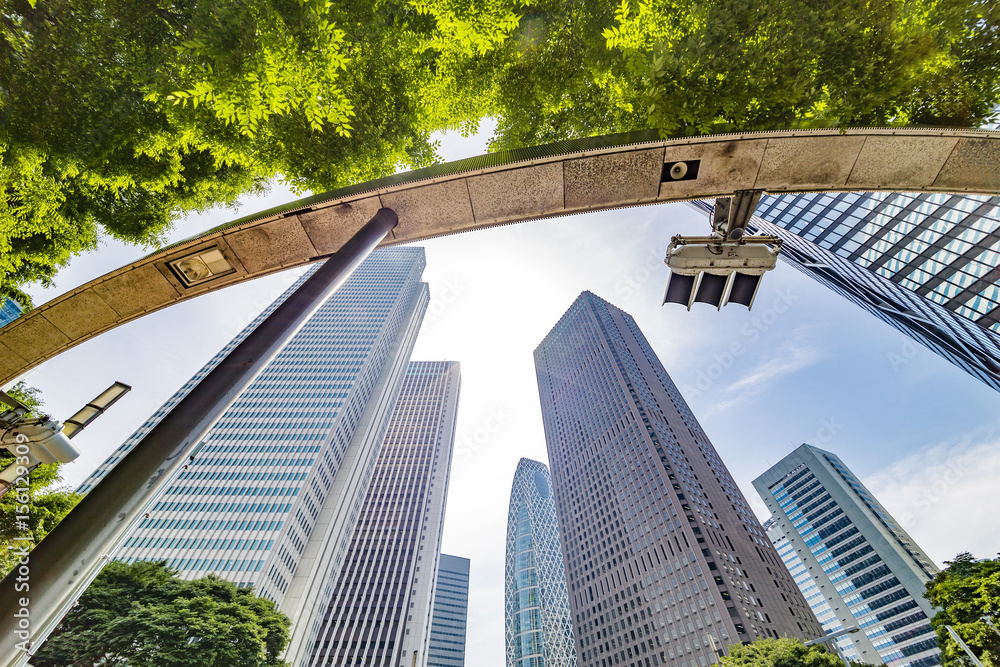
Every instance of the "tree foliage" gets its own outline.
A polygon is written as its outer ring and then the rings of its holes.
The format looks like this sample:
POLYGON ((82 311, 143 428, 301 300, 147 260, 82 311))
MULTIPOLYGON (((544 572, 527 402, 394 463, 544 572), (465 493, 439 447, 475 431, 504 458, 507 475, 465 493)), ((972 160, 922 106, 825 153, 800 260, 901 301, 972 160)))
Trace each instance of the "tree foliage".
POLYGON ((956 556, 927 586, 925 597, 940 610, 932 619, 932 626, 937 630, 944 667, 966 667, 971 664, 964 652, 950 637, 945 626, 951 625, 986 667, 1000 665, 1000 635, 983 620, 984 615, 993 618, 993 624, 1000 628, 1000 558, 976 560, 971 554, 965 552, 956 556))
POLYGON ((843 667, 843 663, 838 656, 819 646, 806 647, 801 640, 786 638, 774 639, 764 638, 745 645, 733 645, 729 647, 728 655, 720 658, 720 667, 843 667))
POLYGON ((283 667, 287 664, 280 659, 289 638, 290 620, 277 610, 271 601, 258 597, 248 588, 242 589, 214 575, 191 581, 181 580, 162 563, 140 561, 127 565, 120 562, 109 562, 31 661, 39 667, 163 667, 283 667))
POLYGON ((650 124, 668 133, 707 132, 719 124, 742 130, 760 130, 799 123, 849 126, 854 125, 920 124, 976 126, 988 117, 997 99, 996 34, 989 39, 980 27, 984 20, 995 25, 1000 14, 993 2, 949 0, 840 0, 836 2, 802 2, 798 0, 702 0, 693 4, 659 0, 634 4, 624 0, 616 11, 616 25, 603 32, 609 47, 622 50, 633 76, 642 81, 644 101, 650 124), (974 55, 983 39, 990 42, 990 64, 974 55))
POLYGON ((692 0, 339 0, 4 0, 0 33, 0 291, 27 303, 18 286, 49 281, 74 254, 97 247, 103 235, 153 247, 162 242, 176 216, 258 192, 278 176, 299 191, 320 191, 435 162, 432 132, 448 129, 470 132, 488 115, 499 123, 491 148, 512 148, 576 137, 654 127, 667 136, 727 130, 759 130, 793 125, 922 124, 972 126, 982 123, 1000 98, 1000 5, 992 0, 692 0))

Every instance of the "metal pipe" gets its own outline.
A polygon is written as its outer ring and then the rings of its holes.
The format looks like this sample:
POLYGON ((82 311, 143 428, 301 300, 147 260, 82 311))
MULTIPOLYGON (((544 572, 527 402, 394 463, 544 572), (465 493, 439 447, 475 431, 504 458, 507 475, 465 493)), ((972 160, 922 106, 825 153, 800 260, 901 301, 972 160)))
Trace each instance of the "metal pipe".
POLYGON ((991 628, 992 628, 995 633, 1000 637, 1000 632, 994 624, 991 617, 987 616, 983 616, 982 619, 991 628))
POLYGON ((833 650, 845 665, 845 667, 851 667, 850 663, 844 655, 836 642, 837 639, 846 635, 856 633, 860 631, 860 626, 852 626, 810 641, 804 642, 805 647, 809 647, 821 644, 828 643, 833 650))
POLYGON ((30 657, 30 648, 39 647, 99 572, 121 542, 141 519, 148 506, 175 476, 216 422, 271 360, 397 224, 397 216, 391 209, 383 208, 279 306, 167 414, 21 562, 0 584, 0 667, 21 667, 30 657))
POLYGON ((983 663, 976 656, 959 635, 955 629, 950 625, 946 625, 945 627, 952 638, 964 651, 968 656, 976 667, 983 667, 983 663))
POLYGON ((816 639, 804 642, 804 646, 808 647, 829 642, 849 634, 853 634, 860 631, 860 626, 851 626, 832 633, 828 634, 816 639))

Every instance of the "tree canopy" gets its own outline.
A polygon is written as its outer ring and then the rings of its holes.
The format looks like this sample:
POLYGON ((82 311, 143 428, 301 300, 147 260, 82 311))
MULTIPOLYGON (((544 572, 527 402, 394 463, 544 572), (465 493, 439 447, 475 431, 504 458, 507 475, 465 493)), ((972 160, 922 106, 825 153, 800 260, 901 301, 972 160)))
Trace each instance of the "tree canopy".
POLYGON ((720 658, 720 667, 843 667, 843 663, 837 655, 820 646, 806 647, 801 640, 786 638, 775 639, 763 638, 746 645, 731 645, 726 656, 720 658))
POLYGON ((940 610, 931 621, 933 627, 937 630, 939 643, 942 648, 942 658, 944 667, 966 667, 972 665, 965 653, 950 637, 945 626, 951 625, 963 640, 980 659, 986 667, 1000 665, 1000 636, 982 617, 991 617, 994 626, 1000 627, 1000 558, 978 560, 965 551, 954 558, 927 586, 925 597, 940 610))
POLYGON ((238 588, 232 583, 213 575, 190 581, 181 580, 162 563, 139 561, 128 565, 115 561, 106 566, 32 659, 32 664, 42 667, 126 667, 283 667, 287 664, 280 657, 288 641, 290 621, 268 600, 256 596, 250 588, 238 588))
POLYGON ((796 125, 919 124, 977 126, 997 105, 1000 67, 1000 6, 991 0, 764 0, 617 0, 238 0, 7 0, 0 24, 0 290, 28 305, 22 285, 49 282, 73 254, 96 248, 104 235, 152 247, 162 242, 175 217, 261 191, 278 177, 299 191, 323 191, 436 161, 432 133, 447 129, 470 132, 488 115, 499 123, 492 148, 509 148, 632 129, 658 128, 667 136, 726 130, 758 130, 796 125))
MULTIPOLYGON (((59 472, 61 463, 39 465, 29 473, 27 491, 19 486, 0 497, 0 577, 6 576, 14 567, 25 550, 30 550, 56 526, 78 503, 81 496, 56 486, 61 480, 59 472)), ((21 381, 6 392, 31 409, 35 415, 42 406, 40 391, 21 381)), ((0 450, 0 470, 14 461, 14 456, 5 450, 0 450)))

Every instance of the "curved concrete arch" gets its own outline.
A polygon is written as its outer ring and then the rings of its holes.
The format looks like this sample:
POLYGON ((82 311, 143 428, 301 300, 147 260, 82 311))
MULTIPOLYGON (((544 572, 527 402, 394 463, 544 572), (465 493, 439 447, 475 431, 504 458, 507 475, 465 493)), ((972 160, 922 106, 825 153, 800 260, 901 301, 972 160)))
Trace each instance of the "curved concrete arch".
POLYGON ((894 128, 859 128, 742 133, 661 140, 653 131, 589 138, 477 157, 401 174, 314 196, 232 222, 170 246, 94 280, 40 306, 0 330, 0 385, 55 355, 115 327, 178 302, 246 280, 316 261, 336 252, 381 206, 395 209, 400 222, 386 246, 499 225, 584 212, 731 195, 734 191, 753 189, 776 193, 866 190, 1000 194, 1000 131, 894 128), (191 286, 171 269, 171 263, 190 255, 213 250, 220 252, 232 270, 191 286), (691 166, 684 180, 664 179, 665 166, 682 161, 691 166))

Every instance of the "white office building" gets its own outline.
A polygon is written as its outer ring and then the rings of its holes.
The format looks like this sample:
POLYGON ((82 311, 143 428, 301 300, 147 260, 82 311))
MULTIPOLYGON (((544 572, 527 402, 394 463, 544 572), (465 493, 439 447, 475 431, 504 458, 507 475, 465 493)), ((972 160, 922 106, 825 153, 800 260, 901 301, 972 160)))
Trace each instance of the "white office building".
POLYGON ((340 576, 336 580, 312 650, 310 665, 364 665, 370 667, 427 667, 432 611, 452 455, 460 385, 460 367, 457 361, 427 362, 410 362, 340 576))
POLYGON ((786 556, 791 549, 809 578, 794 577, 806 597, 820 593, 836 618, 820 617, 825 629, 857 627, 861 630, 849 637, 860 662, 898 667, 932 667, 942 664, 936 634, 929 622, 935 611, 923 595, 926 584, 939 572, 936 566, 868 490, 835 454, 803 444, 752 482, 772 514, 775 528, 787 538, 786 556))
MULTIPOLYGON (((285 658, 292 666, 308 661, 319 625, 348 547, 428 301, 428 287, 420 279, 425 263, 423 248, 376 250, 312 317, 224 415, 200 445, 190 466, 170 485, 116 557, 123 561, 164 560, 184 578, 196 578, 212 572, 271 599, 293 621, 292 636, 285 658)), ((79 488, 85 493, 207 373, 276 306, 272 305, 182 388, 79 488)))

